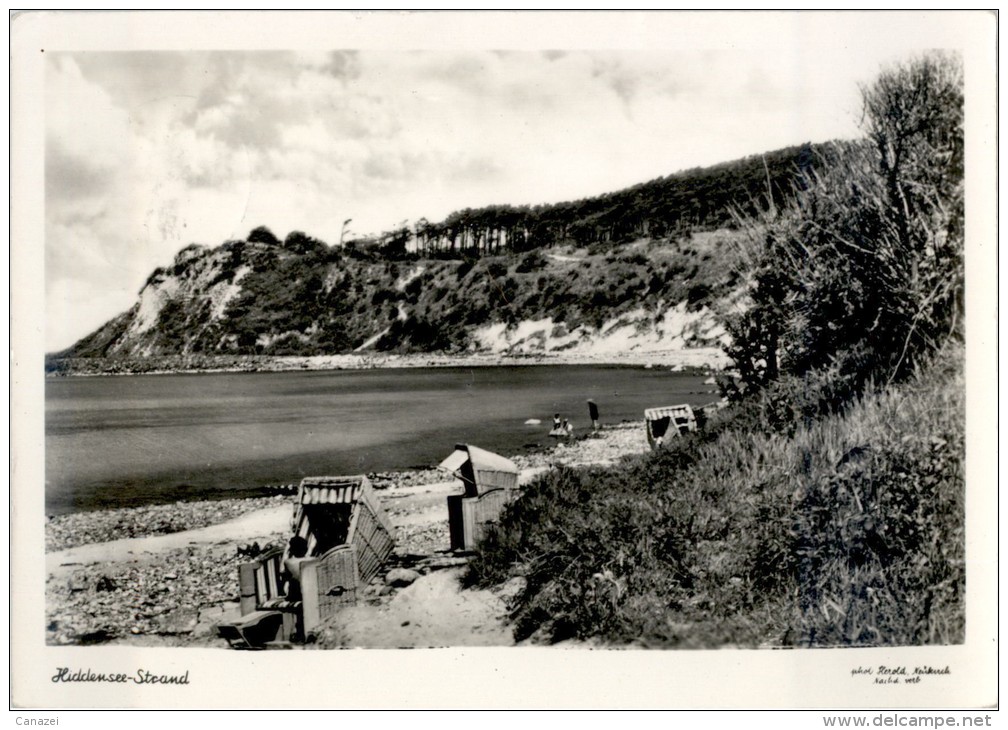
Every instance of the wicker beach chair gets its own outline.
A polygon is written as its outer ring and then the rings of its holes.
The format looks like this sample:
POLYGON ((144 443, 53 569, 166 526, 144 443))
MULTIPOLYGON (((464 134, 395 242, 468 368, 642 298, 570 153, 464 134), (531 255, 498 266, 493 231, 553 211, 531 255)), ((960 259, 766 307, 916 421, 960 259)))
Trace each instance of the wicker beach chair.
POLYGON ((366 476, 308 477, 301 482, 292 527, 293 533, 307 541, 307 557, 300 560, 300 601, 287 601, 281 574, 286 552, 278 550, 239 566, 239 580, 241 588, 240 620, 218 625, 218 634, 236 648, 261 648, 273 643, 300 639, 336 612, 340 606, 354 603, 360 589, 378 573, 394 548, 394 531, 366 476))
POLYGON ((648 441, 652 449, 659 449, 669 436, 676 436, 697 430, 697 420, 691 406, 687 404, 673 406, 645 409, 645 424, 648 441))
POLYGON ((449 517, 450 545, 452 550, 471 550, 485 533, 487 524, 496 522, 505 505, 517 496, 518 469, 514 463, 503 457, 475 446, 458 444, 455 451, 438 466, 456 475, 463 483, 464 491, 463 495, 451 495, 447 498, 449 517))

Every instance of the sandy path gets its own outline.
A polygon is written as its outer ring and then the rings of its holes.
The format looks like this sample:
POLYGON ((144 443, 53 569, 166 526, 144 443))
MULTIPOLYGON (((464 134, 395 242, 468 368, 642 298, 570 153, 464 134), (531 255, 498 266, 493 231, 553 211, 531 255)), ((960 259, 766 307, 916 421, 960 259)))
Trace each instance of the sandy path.
POLYGON ((501 590, 462 590, 459 583, 464 568, 452 568, 428 573, 397 593, 386 603, 362 603, 342 610, 328 622, 321 646, 338 645, 343 647, 370 648, 436 648, 458 646, 507 646, 515 644, 512 631, 506 623, 508 610, 506 601, 511 585, 501 590))
POLYGON ((131 562, 157 558, 158 554, 192 545, 202 545, 220 543, 247 543, 266 539, 278 532, 289 532, 292 508, 289 503, 270 508, 249 513, 239 518, 208 527, 163 535, 124 539, 80 546, 46 554, 46 567, 48 575, 55 576, 63 574, 80 565, 100 563, 131 562))

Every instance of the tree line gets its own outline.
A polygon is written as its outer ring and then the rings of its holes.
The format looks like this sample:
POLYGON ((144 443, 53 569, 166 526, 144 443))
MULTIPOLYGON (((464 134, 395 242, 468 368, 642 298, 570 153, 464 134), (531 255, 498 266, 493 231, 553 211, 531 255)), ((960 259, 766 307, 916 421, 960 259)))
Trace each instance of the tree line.
POLYGON ((813 145, 808 143, 709 167, 686 170, 611 193, 563 203, 531 206, 497 205, 457 210, 438 223, 422 218, 411 225, 404 224, 376 236, 355 239, 347 244, 352 251, 374 250, 391 259, 413 256, 440 258, 521 253, 561 243, 584 245, 628 242, 639 237, 657 238, 734 225, 740 216, 754 215, 767 200, 782 208, 818 165, 828 164, 845 150, 843 145, 813 145))

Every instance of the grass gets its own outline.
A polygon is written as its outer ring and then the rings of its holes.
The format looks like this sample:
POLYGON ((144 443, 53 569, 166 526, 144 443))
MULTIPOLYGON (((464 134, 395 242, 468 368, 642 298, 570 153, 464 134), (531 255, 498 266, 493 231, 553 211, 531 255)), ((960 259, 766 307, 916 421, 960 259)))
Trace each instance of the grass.
POLYGON ((677 441, 665 450, 606 469, 559 469, 540 477, 507 512, 477 551, 466 578, 470 584, 493 585, 513 575, 524 575, 527 585, 512 608, 517 637, 555 642, 570 638, 649 646, 867 646, 959 643, 964 640, 964 390, 961 351, 945 349, 935 362, 904 384, 869 393, 840 413, 805 421, 785 431, 757 430, 759 403, 737 407, 712 419, 705 432, 677 441))

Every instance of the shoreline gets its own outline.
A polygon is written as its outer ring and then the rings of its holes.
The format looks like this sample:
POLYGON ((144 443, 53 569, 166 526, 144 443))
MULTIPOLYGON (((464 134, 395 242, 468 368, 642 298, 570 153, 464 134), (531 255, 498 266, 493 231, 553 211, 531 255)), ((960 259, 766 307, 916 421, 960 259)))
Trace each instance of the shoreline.
MULTIPOLYGON (((104 532, 105 540, 62 547, 49 539, 52 521, 46 524, 46 643, 52 645, 124 644, 138 646, 227 647, 216 633, 215 624, 237 615, 238 593, 237 573, 244 548, 253 542, 283 544, 288 535, 295 499, 290 495, 219 500, 212 517, 201 515, 197 526, 186 522, 202 503, 178 503, 161 506, 184 529, 175 532, 125 535, 104 532)), ((439 616, 452 627, 452 611, 467 611, 476 604, 490 611, 461 636, 447 631, 453 646, 486 642, 488 630, 496 643, 508 635, 496 617, 505 614, 501 597, 486 591, 461 590, 456 577, 465 560, 451 556, 446 496, 461 491, 461 484, 447 473, 431 470, 377 473, 382 485, 375 491, 396 531, 395 549, 386 567, 401 565, 419 568, 415 584, 401 589, 373 583, 347 617, 358 630, 339 640, 326 633, 318 648, 388 642, 422 646, 442 639, 425 632, 415 620, 410 631, 403 629, 414 611, 428 617, 439 616), (382 638, 370 631, 392 605, 406 617, 396 621, 393 634, 382 638), (445 568, 455 571, 449 580, 445 568)), ((610 465, 623 457, 649 451, 642 425, 629 420, 532 453, 511 457, 521 472, 521 484, 556 466, 610 465)), ((128 515, 139 516, 138 525, 156 525, 141 507, 75 513, 67 519, 72 534, 81 534, 89 521, 103 520, 108 524, 126 524, 128 515)))
MULTIPOLYGON (((45 516, 45 553, 51 553, 98 543, 162 536, 214 526, 241 518, 250 513, 269 509, 278 504, 290 504, 297 493, 297 484, 262 487, 259 494, 240 496, 223 496, 218 499, 197 499, 129 506, 99 508, 45 516)), ((643 434, 642 427, 635 421, 624 421, 602 427, 598 433, 587 432, 566 442, 559 442, 507 457, 524 473, 542 470, 560 462, 572 466, 608 464, 626 454, 639 453, 641 449, 628 449, 622 444, 612 446, 609 442, 634 434, 643 434), (599 449, 591 447, 607 443, 599 449)), ((447 474, 433 467, 381 471, 366 473, 379 495, 419 488, 452 480, 447 474)))
POLYGON ((481 352, 458 355, 438 353, 388 354, 382 353, 298 356, 244 355, 180 355, 125 359, 46 357, 46 377, 88 377, 114 375, 168 375, 172 374, 317 371, 384 369, 474 367, 567 366, 666 367, 678 371, 697 370, 705 373, 724 370, 730 362, 720 347, 614 352, 533 352, 527 353, 481 352))

